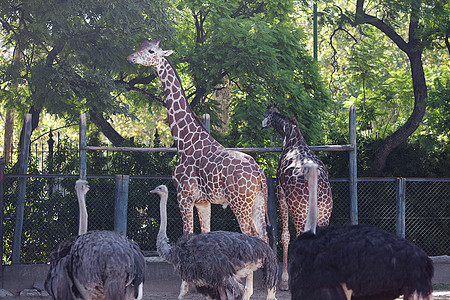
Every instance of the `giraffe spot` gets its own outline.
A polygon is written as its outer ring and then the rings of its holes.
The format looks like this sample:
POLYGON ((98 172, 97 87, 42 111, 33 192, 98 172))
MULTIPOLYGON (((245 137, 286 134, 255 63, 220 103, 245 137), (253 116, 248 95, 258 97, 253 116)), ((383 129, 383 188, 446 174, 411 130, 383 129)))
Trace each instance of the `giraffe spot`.
POLYGON ((174 119, 177 120, 182 120, 184 116, 184 113, 185 112, 182 111, 174 113, 174 119))
POLYGON ((193 154, 193 155, 195 159, 199 159, 201 157, 201 153, 197 151, 196 150, 193 154))

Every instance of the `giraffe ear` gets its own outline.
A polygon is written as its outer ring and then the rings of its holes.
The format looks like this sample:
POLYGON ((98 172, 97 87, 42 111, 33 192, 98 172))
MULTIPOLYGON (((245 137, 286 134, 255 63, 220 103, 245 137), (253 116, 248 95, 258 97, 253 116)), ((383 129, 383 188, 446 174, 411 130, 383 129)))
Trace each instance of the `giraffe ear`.
POLYGON ((165 50, 167 51, 163 51, 162 55, 164 56, 168 56, 172 54, 173 52, 173 50, 165 50))

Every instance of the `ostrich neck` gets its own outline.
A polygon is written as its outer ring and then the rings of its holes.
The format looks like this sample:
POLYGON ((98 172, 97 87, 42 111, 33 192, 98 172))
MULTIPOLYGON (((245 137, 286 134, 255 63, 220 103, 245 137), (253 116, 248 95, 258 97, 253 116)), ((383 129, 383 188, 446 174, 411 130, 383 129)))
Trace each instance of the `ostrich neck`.
POLYGON ((79 205, 79 228, 78 235, 81 235, 86 233, 87 232, 88 222, 88 215, 86 207, 85 196, 86 195, 79 190, 78 190, 76 191, 79 205))
POLYGON ((169 61, 164 57, 159 65, 156 66, 156 70, 164 88, 166 99, 166 105, 171 132, 178 151, 183 151, 187 148, 194 142, 201 140, 204 141, 203 145, 210 144, 215 144, 220 145, 208 132, 190 107, 186 99, 184 91, 181 84, 181 81, 176 71, 169 61))
POLYGON ((157 248, 158 252, 162 258, 170 262, 169 257, 170 250, 171 248, 169 244, 168 243, 168 238, 166 233, 167 225, 167 200, 168 196, 167 194, 163 194, 162 196, 161 194, 160 209, 160 228, 157 237, 157 248))
POLYGON ((308 171, 305 179, 307 179, 309 192, 309 206, 305 228, 305 232, 309 231, 315 234, 316 232, 318 214, 317 209, 317 199, 318 177, 318 167, 310 167, 308 171))

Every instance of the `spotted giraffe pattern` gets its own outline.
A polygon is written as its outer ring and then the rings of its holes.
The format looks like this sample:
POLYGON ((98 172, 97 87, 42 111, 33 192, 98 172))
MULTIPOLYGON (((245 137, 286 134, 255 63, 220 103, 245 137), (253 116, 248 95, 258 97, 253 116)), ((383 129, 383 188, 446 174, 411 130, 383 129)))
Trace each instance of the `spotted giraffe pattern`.
POLYGON ((138 50, 126 58, 129 62, 155 68, 164 88, 166 99, 166 105, 170 127, 179 155, 179 161, 173 173, 174 182, 177 188, 177 198, 183 222, 183 233, 193 233, 193 206, 197 208, 202 232, 210 232, 211 204, 229 205, 236 217, 242 233, 257 236, 267 241, 267 237, 265 217, 267 206, 267 192, 266 179, 262 170, 251 156, 235 151, 227 150, 210 135, 188 104, 177 72, 166 57, 171 54, 172 50, 163 51, 159 46, 160 38, 149 41, 145 41, 138 50))
POLYGON ((318 225, 323 226, 328 225, 332 210, 332 198, 331 189, 328 177, 328 172, 322 161, 314 154, 305 141, 299 129, 298 124, 295 119, 291 120, 284 116, 278 113, 277 107, 269 105, 264 114, 264 119, 262 125, 263 128, 272 127, 284 138, 282 148, 282 153, 279 162, 276 175, 277 179, 276 193, 278 201, 282 224, 283 266, 282 277, 280 283, 280 289, 284 290, 288 290, 288 273, 287 269, 288 251, 290 236, 288 228, 289 211, 293 219, 297 236, 304 231, 307 216, 309 195, 308 184, 304 176, 304 164, 312 161, 319 166, 318 191, 318 225))

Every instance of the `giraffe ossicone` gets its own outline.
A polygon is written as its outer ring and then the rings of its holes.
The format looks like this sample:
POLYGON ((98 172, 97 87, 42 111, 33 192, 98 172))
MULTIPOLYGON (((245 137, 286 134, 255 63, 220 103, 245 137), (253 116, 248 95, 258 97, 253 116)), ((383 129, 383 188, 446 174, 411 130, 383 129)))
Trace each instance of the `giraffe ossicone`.
POLYGON ((303 137, 299 129, 298 122, 294 119, 290 119, 279 113, 276 104, 268 106, 264 114, 264 119, 261 124, 263 128, 273 127, 283 138, 282 148, 276 175, 277 181, 276 192, 282 224, 282 233, 281 237, 283 248, 283 267, 280 285, 280 290, 288 290, 288 270, 287 266, 290 237, 288 226, 289 212, 293 219, 297 236, 304 231, 308 209, 309 194, 308 183, 304 175, 305 170, 304 168, 305 164, 313 162, 319 166, 318 191, 318 225, 323 226, 328 225, 332 210, 333 201, 332 200, 331 188, 328 177, 328 172, 324 164, 313 152, 309 147, 303 137))

